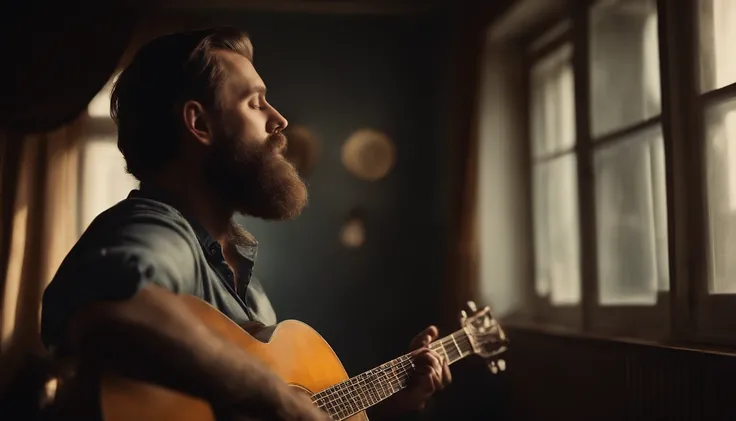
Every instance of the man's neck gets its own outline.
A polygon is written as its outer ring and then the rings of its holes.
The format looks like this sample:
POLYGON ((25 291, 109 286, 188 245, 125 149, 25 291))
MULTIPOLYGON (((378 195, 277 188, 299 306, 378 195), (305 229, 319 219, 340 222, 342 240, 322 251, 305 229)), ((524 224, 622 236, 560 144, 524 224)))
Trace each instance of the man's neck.
POLYGON ((171 195, 183 209, 181 210, 197 220, 209 233, 213 238, 221 244, 226 244, 230 231, 231 221, 235 210, 223 204, 221 199, 212 189, 207 187, 203 181, 194 177, 186 176, 182 177, 179 171, 177 174, 169 173, 163 173, 146 183, 152 187, 162 190, 171 195))

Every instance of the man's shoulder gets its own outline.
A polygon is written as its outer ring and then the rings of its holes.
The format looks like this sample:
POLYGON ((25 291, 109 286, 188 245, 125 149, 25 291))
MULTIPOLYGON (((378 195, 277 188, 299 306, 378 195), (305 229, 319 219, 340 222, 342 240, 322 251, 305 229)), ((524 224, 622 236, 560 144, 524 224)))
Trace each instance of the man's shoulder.
POLYGON ((175 262, 182 263, 200 259, 199 245, 196 235, 188 221, 177 209, 168 204, 153 199, 140 197, 128 197, 100 213, 88 226, 64 259, 54 278, 64 277, 68 273, 78 271, 80 265, 98 265, 102 262, 122 261, 129 262, 133 261, 148 264, 161 263, 161 258, 167 263, 175 262))
POLYGON ((168 227, 188 237, 194 237, 194 233, 186 218, 174 207, 166 203, 150 198, 130 196, 109 208, 98 215, 89 226, 88 231, 102 231, 122 229, 132 225, 148 225, 168 227))
POLYGON ((102 212, 92 221, 82 234, 70 252, 70 256, 83 256, 98 250, 114 248, 123 251, 127 250, 141 252, 149 248, 151 252, 146 258, 152 258, 176 249, 178 254, 190 250, 196 257, 199 244, 195 232, 186 218, 175 208, 163 202, 148 198, 136 197, 128 197, 102 212))

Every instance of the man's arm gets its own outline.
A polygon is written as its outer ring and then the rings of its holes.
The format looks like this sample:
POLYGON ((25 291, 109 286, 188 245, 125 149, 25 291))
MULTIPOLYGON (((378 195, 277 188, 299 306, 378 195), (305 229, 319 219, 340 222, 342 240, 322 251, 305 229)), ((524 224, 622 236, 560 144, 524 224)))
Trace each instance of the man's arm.
POLYGON ((124 375, 162 385, 205 399, 211 403, 217 412, 230 419, 249 418, 268 420, 316 420, 329 419, 310 402, 289 389, 287 385, 244 351, 220 338, 191 313, 172 293, 162 288, 150 285, 143 288, 130 299, 106 303, 92 303, 74 316, 70 325, 70 345, 85 361, 100 364, 124 375))
POLYGON ((283 381, 243 350, 225 341, 196 317, 177 298, 175 293, 191 294, 195 292, 198 267, 195 251, 198 246, 185 223, 155 209, 132 209, 98 224, 84 236, 65 261, 44 294, 42 321, 42 335, 47 346, 73 354, 85 362, 109 369, 123 375, 168 387, 203 398, 212 404, 220 419, 239 420, 251 419, 268 420, 323 420, 329 418, 307 399, 289 389, 283 381))

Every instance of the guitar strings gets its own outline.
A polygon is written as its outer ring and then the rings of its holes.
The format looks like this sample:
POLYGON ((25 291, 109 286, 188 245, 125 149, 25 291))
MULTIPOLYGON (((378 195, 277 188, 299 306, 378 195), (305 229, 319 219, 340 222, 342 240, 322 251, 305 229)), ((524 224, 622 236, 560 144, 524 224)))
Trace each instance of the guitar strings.
POLYGON ((401 371, 400 375, 393 378, 383 378, 379 376, 372 379, 372 383, 377 383, 381 390, 375 389, 375 385, 368 385, 363 381, 354 385, 353 389, 357 389, 350 393, 334 396, 338 390, 328 396, 329 398, 319 406, 324 409, 329 413, 339 416, 343 419, 351 416, 374 405, 406 387, 405 381, 409 378, 409 373, 405 369, 412 366, 411 361, 404 361, 400 365, 393 367, 401 371), (381 396, 382 392, 386 396, 381 396), (359 395, 355 396, 357 391, 359 395))
MULTIPOLYGON (((396 370, 401 372, 391 378, 384 378, 378 377, 372 380, 377 380, 378 385, 381 387, 381 391, 376 390, 365 390, 366 383, 362 381, 353 385, 356 390, 350 391, 347 394, 339 395, 336 400, 334 394, 343 391, 338 389, 323 398, 330 397, 319 406, 332 415, 340 417, 339 419, 345 419, 374 405, 379 402, 404 389, 407 385, 406 381, 411 374, 405 370, 412 365, 411 359, 407 354, 391 362, 396 370), (359 393, 357 397, 355 392, 362 392, 362 397, 359 393), (387 395, 382 397, 380 391, 387 395), (403 361, 397 362, 404 357, 403 361), (375 402, 370 401, 375 398, 375 402), (366 397, 365 392, 369 393, 366 397), (364 404, 367 400, 368 405, 364 404)), ((463 351, 458 348, 461 353, 454 362, 466 356, 463 351)), ((467 349, 468 341, 462 341, 465 349, 467 349)), ((429 346, 435 349, 439 341, 429 346)), ((451 338, 443 338, 444 341, 449 342, 451 338)), ((441 345, 444 346, 444 342, 441 345)))
MULTIPOLYGON (((314 395, 315 402, 337 392, 339 392, 347 386, 355 386, 359 385, 367 380, 373 380, 366 375, 366 379, 361 379, 355 382, 356 377, 337 384, 325 390, 314 395)), ((389 366, 398 367, 402 369, 409 367, 412 363, 406 364, 409 354, 406 354, 394 360, 384 364, 373 370, 381 370, 389 368, 389 366), (405 361, 398 361, 402 359, 405 361)), ((459 343, 454 340, 453 336, 458 333, 466 333, 463 331, 458 331, 429 345, 434 351, 438 346, 442 346, 443 352, 449 360, 449 357, 444 349, 448 343, 452 342, 454 345, 459 343)), ((466 336, 465 338, 461 337, 460 340, 464 345, 469 345, 469 341, 466 336)), ((461 359, 463 353, 469 350, 463 351, 456 346, 455 348, 460 354, 461 359)), ((372 374, 379 374, 377 373, 366 372, 372 374)))
MULTIPOLYGON (((383 379, 379 377, 375 378, 368 378, 355 381, 354 378, 338 384, 315 395, 315 402, 324 399, 345 390, 345 386, 364 386, 366 381, 375 380, 389 380, 402 380, 404 379, 394 375, 394 379, 390 378, 383 379)), ((406 372, 406 370, 411 364, 410 360, 406 359, 410 356, 406 354, 373 370, 384 370, 393 366, 392 368, 397 368, 406 372)), ((448 343, 458 344, 452 336, 458 333, 466 333, 462 331, 458 331, 452 335, 430 344, 430 348, 436 351, 439 346, 443 346, 443 351, 448 343)), ((467 336, 458 338, 462 344, 465 351, 455 347, 459 354, 459 358, 462 358, 464 353, 471 351, 469 341, 467 336)), ((447 357, 449 359, 446 352, 443 352, 447 357)))
POLYGON ((378 403, 406 387, 405 380, 409 378, 409 373, 406 368, 411 367, 411 363, 406 364, 406 360, 403 364, 395 367, 395 368, 402 371, 401 375, 393 378, 385 378, 377 377, 372 379, 372 383, 378 383, 380 390, 374 387, 377 385, 369 385, 364 382, 353 385, 352 390, 345 394, 335 396, 334 392, 319 406, 329 412, 336 412, 335 415, 343 415, 348 417, 378 403), (355 392, 360 393, 357 397, 355 392), (380 396, 384 394, 387 396, 380 396))
MULTIPOLYGON (((385 399, 407 387, 407 381, 413 372, 407 370, 413 366, 413 359, 408 353, 368 372, 368 375, 355 382, 355 377, 342 382, 314 395, 313 402, 331 414, 347 418, 385 399), (390 369, 390 374, 384 371, 390 369), (387 396, 381 397, 381 393, 387 396), (376 386, 382 389, 378 390, 376 386)), ((472 348, 466 331, 460 330, 429 345, 429 348, 436 352, 441 348, 444 355, 450 364, 466 356, 465 353, 472 353, 472 348), (454 360, 450 358, 446 349, 448 345, 453 345, 458 354, 458 358, 454 360), (456 339, 455 335, 461 333, 465 334, 456 339)))

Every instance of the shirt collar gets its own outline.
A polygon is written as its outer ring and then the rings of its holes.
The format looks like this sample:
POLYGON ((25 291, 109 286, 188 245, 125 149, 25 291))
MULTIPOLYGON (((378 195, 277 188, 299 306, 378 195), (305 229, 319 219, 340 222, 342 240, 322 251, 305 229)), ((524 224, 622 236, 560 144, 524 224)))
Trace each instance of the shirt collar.
MULTIPOLYGON (((146 198, 164 203, 174 208, 185 218, 192 228, 200 245, 206 254, 210 257, 221 257, 222 253, 220 245, 210 234, 198 220, 182 211, 182 206, 178 204, 176 199, 168 192, 159 188, 149 185, 141 183, 140 189, 129 192, 129 197, 137 197, 146 198)), ((258 243, 254 237, 236 222, 232 219, 231 224, 231 240, 240 254, 247 259, 254 263, 257 256, 258 243)))

